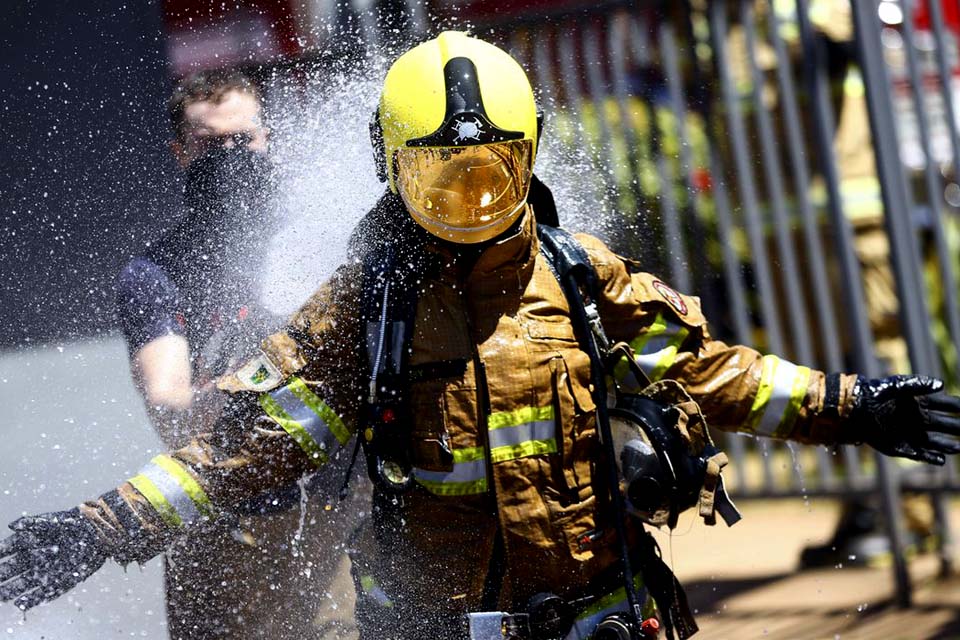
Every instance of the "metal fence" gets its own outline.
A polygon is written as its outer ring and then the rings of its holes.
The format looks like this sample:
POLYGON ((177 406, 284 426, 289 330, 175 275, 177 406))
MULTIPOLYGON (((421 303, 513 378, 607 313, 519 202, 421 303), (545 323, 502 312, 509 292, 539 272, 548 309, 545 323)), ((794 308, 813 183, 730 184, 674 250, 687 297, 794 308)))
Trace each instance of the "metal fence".
MULTIPOLYGON (((473 32, 508 47, 531 75, 548 118, 542 147, 552 158, 577 158, 590 166, 573 187, 595 212, 615 248, 669 279, 677 289, 700 295, 714 335, 827 371, 855 371, 872 377, 910 371, 945 377, 955 388, 960 381, 960 307, 957 300, 960 190, 955 170, 960 150, 954 101, 957 34, 944 26, 940 0, 919 7, 911 0, 682 0, 671 2, 606 2, 472 26, 473 32), (914 19, 919 9, 929 18, 927 29, 914 19)), ((950 568, 950 538, 944 511, 944 493, 960 488, 955 462, 940 470, 896 463, 854 448, 798 447, 735 435, 716 434, 733 459, 729 480, 736 499, 879 494, 890 530, 900 605, 910 602, 900 498, 902 490, 930 493, 937 513, 943 568, 950 568)), ((465 26, 443 15, 431 17, 433 26, 465 26)), ((385 31, 360 36, 382 47, 385 31)), ((315 61, 323 68, 329 52, 315 61)))
MULTIPOLYGON (((944 27, 939 0, 928 4, 931 28, 918 37, 914 2, 882 0, 824 2, 759 0, 608 4, 590 9, 482 26, 479 33, 504 43, 529 69, 555 122, 553 143, 590 149, 597 181, 592 195, 606 215, 616 248, 671 279, 678 289, 699 294, 717 335, 829 371, 855 371, 871 376, 913 371, 945 377, 956 386, 960 356, 960 309, 957 302, 957 204, 954 168, 960 155, 954 106, 955 32, 944 27), (947 142, 948 152, 935 155, 931 147, 947 142)), ((902 465, 851 448, 794 447, 759 439, 718 435, 732 455, 735 497, 880 495, 895 550, 905 548, 899 500, 901 490, 929 492, 936 505, 944 568, 949 567, 949 537, 944 516, 943 491, 960 488, 955 462, 940 470, 902 465)), ((900 604, 910 602, 910 588, 902 552, 894 561, 900 604)))

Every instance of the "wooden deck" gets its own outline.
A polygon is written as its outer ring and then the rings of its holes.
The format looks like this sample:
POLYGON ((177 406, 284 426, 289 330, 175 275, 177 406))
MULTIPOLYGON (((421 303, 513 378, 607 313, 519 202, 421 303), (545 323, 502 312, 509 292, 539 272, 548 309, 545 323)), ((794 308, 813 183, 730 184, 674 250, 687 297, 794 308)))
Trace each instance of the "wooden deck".
MULTIPOLYGON (((806 545, 824 542, 832 533, 838 507, 833 501, 748 502, 740 505, 745 519, 730 530, 721 524, 713 528, 683 520, 672 538, 658 533, 664 558, 671 564, 685 586, 692 605, 698 610, 699 639, 853 639, 914 640, 932 638, 960 638, 960 577, 937 578, 939 564, 933 555, 920 555, 910 565, 915 591, 915 606, 904 611, 893 604, 894 582, 890 568, 865 568, 845 566, 802 572, 796 570, 800 550, 806 545)), ((960 503, 952 503, 950 513, 955 532, 960 528, 960 503)))

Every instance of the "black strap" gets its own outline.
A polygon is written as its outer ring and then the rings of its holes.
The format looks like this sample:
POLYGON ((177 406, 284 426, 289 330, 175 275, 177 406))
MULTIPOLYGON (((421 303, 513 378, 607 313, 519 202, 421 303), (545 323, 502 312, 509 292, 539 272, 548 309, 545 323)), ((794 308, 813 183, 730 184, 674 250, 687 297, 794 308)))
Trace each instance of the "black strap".
POLYGON ((481 600, 481 611, 493 611, 498 610, 498 603, 506 570, 505 546, 502 533, 499 526, 495 533, 494 544, 490 557, 488 569, 484 582, 481 600))
MULTIPOLYGON (((604 365, 612 347, 602 327, 597 306, 599 299, 599 283, 593 266, 585 249, 569 232, 540 224, 538 228, 542 251, 561 283, 571 310, 571 317, 582 348, 590 357, 594 401, 597 408, 597 421, 606 457, 611 463, 606 465, 608 493, 614 508, 622 577, 629 605, 636 619, 642 621, 642 607, 634 583, 634 575, 626 534, 626 510, 620 489, 617 467, 611 462, 616 459, 607 404, 606 369, 604 365)), ((662 610, 667 638, 674 638, 674 630, 684 640, 696 633, 697 627, 682 587, 671 570, 660 558, 655 543, 645 531, 641 536, 640 551, 640 573, 652 596, 662 610)))
POLYGON ((343 501, 348 497, 349 489, 349 485, 354 467, 360 450, 363 437, 356 437, 354 446, 350 461, 344 475, 343 480, 338 495, 339 501, 343 501))
POLYGON ((637 621, 642 620, 642 605, 636 590, 626 534, 625 509, 623 497, 619 490, 619 480, 617 468, 614 463, 616 459, 606 399, 607 394, 603 358, 598 348, 586 309, 587 305, 581 287, 586 288, 592 305, 595 298, 592 294, 597 290, 595 273, 583 247, 568 232, 539 224, 541 247, 559 277, 571 310, 571 318, 583 350, 591 357, 591 376, 599 430, 605 455, 608 463, 603 466, 607 473, 606 481, 608 494, 613 505, 622 576, 630 610, 637 621))
POLYGON ((825 391, 823 412, 828 415, 839 417, 840 413, 841 382, 841 374, 837 373, 826 375, 825 384, 825 391))

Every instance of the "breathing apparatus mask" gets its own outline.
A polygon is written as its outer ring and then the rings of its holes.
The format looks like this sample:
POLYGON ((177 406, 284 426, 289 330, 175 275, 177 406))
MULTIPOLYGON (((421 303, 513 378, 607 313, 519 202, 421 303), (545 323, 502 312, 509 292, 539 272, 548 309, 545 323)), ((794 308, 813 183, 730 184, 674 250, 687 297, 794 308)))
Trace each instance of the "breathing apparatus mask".
POLYGON ((720 473, 727 463, 727 456, 714 445, 699 406, 675 380, 662 380, 653 384, 636 363, 630 348, 621 343, 612 348, 610 360, 629 359, 634 376, 645 386, 638 394, 617 389, 616 401, 609 409, 609 420, 619 479, 619 489, 629 513, 648 524, 675 528, 680 514, 698 505, 700 515, 708 525, 714 524, 717 512, 729 527, 742 517, 727 494, 720 473))

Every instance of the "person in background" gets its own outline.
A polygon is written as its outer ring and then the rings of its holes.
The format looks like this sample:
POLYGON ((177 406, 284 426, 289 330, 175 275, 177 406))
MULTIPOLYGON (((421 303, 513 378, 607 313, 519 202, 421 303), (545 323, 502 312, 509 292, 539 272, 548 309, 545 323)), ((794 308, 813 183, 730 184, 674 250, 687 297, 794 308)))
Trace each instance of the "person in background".
MULTIPOLYGON (((227 70, 196 74, 179 81, 168 107, 175 136, 169 147, 183 171, 185 208, 181 219, 143 254, 130 259, 119 275, 115 307, 128 345, 132 373, 155 429, 167 447, 178 447, 212 426, 209 419, 218 413, 212 381, 256 345, 244 342, 242 337, 272 331, 282 323, 257 304, 259 263, 276 221, 271 164, 267 154, 268 133, 258 90, 245 76, 227 70)), ((308 552, 323 539, 334 540, 340 527, 339 514, 314 499, 300 505, 300 487, 294 485, 246 506, 240 519, 201 530, 170 549, 164 558, 168 625, 173 640, 246 637, 297 638, 339 637, 338 633, 314 625, 319 617, 330 621, 328 591, 338 565, 336 554, 308 552), (250 632, 252 619, 258 620, 256 633, 250 632)), ((352 591, 344 563, 342 592, 352 591)))

